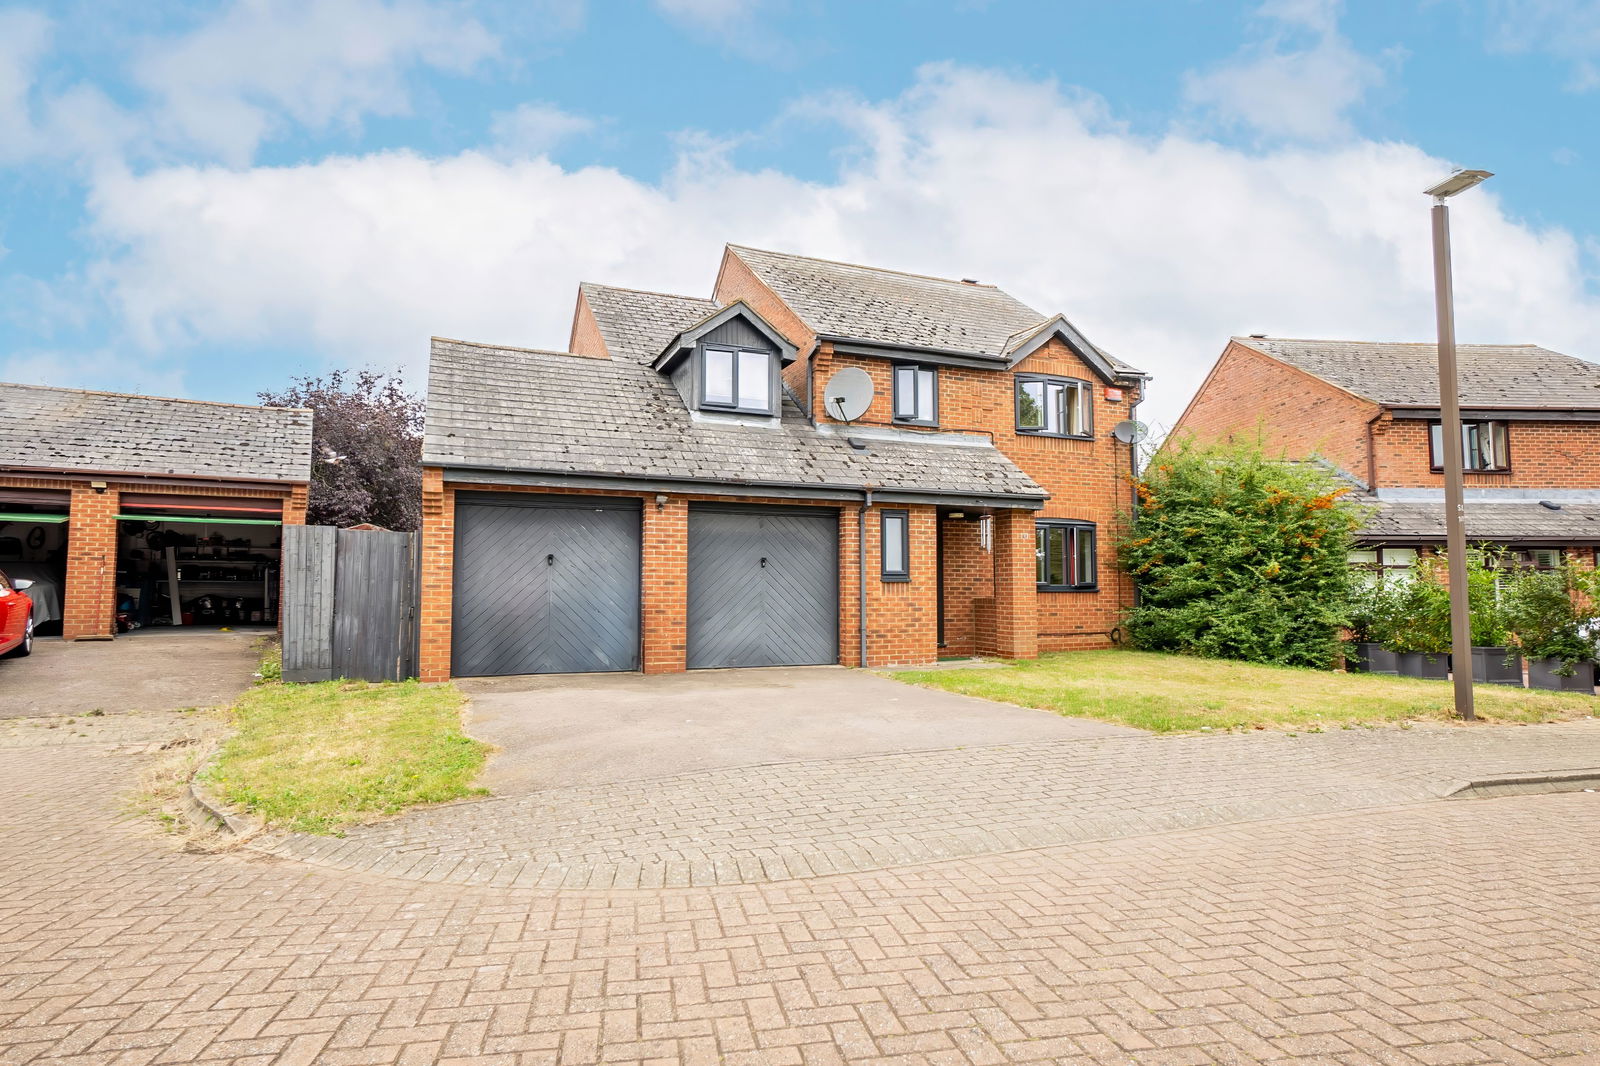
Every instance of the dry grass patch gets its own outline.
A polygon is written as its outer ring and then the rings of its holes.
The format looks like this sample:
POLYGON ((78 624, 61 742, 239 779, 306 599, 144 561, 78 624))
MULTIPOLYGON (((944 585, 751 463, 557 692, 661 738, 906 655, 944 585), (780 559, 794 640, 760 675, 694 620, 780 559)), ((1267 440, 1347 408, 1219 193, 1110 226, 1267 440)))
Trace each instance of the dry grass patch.
POLYGON ((313 833, 336 833, 343 827, 424 804, 445 802, 484 791, 472 786, 490 747, 462 732, 463 695, 454 686, 336 681, 303 685, 265 683, 245 694, 232 709, 237 730, 202 777, 221 801, 248 810, 272 826, 313 833))
MULTIPOLYGON (((1452 688, 1445 682, 1250 664, 1155 653, 1114 650, 1048 654, 995 669, 898 671, 889 676, 912 684, 1160 732, 1265 728, 1305 731, 1453 718, 1452 688)), ((1594 696, 1483 685, 1475 686, 1477 714, 1486 722, 1533 723, 1588 717, 1600 707, 1594 696)))

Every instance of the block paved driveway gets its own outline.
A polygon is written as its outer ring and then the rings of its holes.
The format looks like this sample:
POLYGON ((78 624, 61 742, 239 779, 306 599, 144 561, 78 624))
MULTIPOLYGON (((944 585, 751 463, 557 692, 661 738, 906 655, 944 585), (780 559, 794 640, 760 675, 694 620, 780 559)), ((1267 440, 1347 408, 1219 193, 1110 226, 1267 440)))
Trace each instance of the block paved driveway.
MULTIPOLYGON (((0 1063, 949 1063, 1057 1063, 1592 1064, 1600 1060, 1600 795, 1585 793, 1431 802, 1249 821, 858 872, 723 886, 624 890, 505 888, 422 881, 312 865, 253 852, 189 855, 121 812, 120 801, 156 747, 206 727, 193 717, 146 715, 125 718, 111 735, 34 728, 0 745, 0 1063)), ((1589 743, 1582 734, 1526 730, 1460 731, 1542 751, 1519 737, 1556 736, 1568 750, 1589 743)))

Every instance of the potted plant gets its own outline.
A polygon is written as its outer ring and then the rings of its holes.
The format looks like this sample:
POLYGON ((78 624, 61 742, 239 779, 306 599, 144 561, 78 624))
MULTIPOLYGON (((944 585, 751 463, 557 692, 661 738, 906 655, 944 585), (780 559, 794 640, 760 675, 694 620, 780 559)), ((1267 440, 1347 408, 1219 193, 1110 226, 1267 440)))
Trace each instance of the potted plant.
POLYGON ((1385 587, 1377 580, 1357 580, 1352 583, 1348 616, 1350 637, 1346 644, 1345 659, 1347 672, 1366 672, 1393 675, 1398 673, 1397 653, 1384 645, 1383 641, 1390 628, 1388 622, 1390 613, 1385 587))
POLYGON ((1509 645, 1509 603, 1504 591, 1507 574, 1515 574, 1515 564, 1502 549, 1478 548, 1468 552, 1468 595, 1472 636, 1471 667, 1474 682, 1508 685, 1523 687, 1523 667, 1521 655, 1509 645))
POLYGON ((1592 610, 1596 591, 1596 575, 1569 560, 1556 570, 1517 568, 1505 592, 1509 639, 1528 660, 1529 685, 1536 688, 1593 693, 1595 684, 1595 644, 1585 633, 1594 621, 1592 610))
POLYGON ((1405 577, 1390 577, 1384 591, 1387 616, 1383 644, 1397 653, 1398 673, 1402 676, 1444 680, 1449 674, 1448 654, 1451 644, 1448 588, 1445 582, 1442 563, 1435 559, 1419 558, 1405 577))

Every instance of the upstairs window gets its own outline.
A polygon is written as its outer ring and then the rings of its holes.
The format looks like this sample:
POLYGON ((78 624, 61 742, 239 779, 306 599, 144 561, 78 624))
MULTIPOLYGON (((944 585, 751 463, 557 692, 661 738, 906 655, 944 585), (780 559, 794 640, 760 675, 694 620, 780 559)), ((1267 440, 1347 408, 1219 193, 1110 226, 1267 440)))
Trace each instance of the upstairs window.
POLYGON ((1036 526, 1037 588, 1044 591, 1093 591, 1097 589, 1096 552, 1096 527, 1091 523, 1054 520, 1037 520, 1036 526))
MULTIPOLYGON (((1463 465, 1466 471, 1501 472, 1509 471, 1509 457, 1507 423, 1493 421, 1475 421, 1462 423, 1463 465)), ((1444 463, 1442 425, 1436 422, 1430 424, 1430 463, 1433 471, 1442 471, 1444 463)))
POLYGON ((938 422, 937 400, 937 377, 935 368, 917 365, 904 364, 895 366, 893 370, 893 417, 895 422, 932 426, 938 422))
POLYGON ((1019 432, 1040 435, 1087 438, 1092 436, 1092 387, 1089 382, 1075 379, 1034 375, 1018 375, 1016 382, 1016 427, 1019 432))
POLYGON ((771 353, 762 351, 716 348, 705 348, 702 358, 702 382, 701 403, 703 407, 742 412, 772 414, 771 353))

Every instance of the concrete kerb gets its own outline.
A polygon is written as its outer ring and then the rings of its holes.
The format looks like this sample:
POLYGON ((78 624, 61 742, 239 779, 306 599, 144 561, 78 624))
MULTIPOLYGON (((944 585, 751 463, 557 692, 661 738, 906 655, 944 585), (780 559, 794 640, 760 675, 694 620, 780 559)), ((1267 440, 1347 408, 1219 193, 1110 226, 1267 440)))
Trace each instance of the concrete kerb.
POLYGON ((201 823, 209 822, 240 841, 249 839, 260 833, 266 827, 263 821, 246 813, 233 810, 211 794, 201 780, 216 752, 216 746, 201 760, 197 769, 190 777, 185 787, 182 798, 185 810, 192 819, 201 823))
POLYGON ((1593 791, 1600 786, 1600 768, 1583 768, 1559 771, 1528 773, 1524 772, 1488 776, 1458 783, 1443 798, 1452 800, 1490 798, 1514 795, 1544 794, 1575 791, 1593 791))

